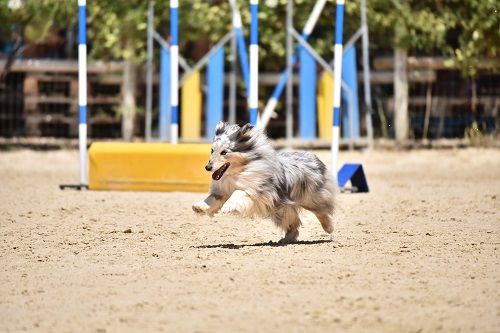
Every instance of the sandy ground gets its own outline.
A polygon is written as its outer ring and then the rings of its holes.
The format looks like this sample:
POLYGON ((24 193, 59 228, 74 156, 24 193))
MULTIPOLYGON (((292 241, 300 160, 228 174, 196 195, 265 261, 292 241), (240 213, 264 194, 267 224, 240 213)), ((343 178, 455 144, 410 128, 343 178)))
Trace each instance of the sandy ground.
MULTIPOLYGON (((500 150, 461 150, 395 152, 341 153, 342 161, 363 161, 372 190, 370 194, 341 194, 334 235, 326 235, 312 215, 304 214, 299 245, 275 246, 282 234, 267 220, 249 220, 230 216, 198 217, 191 210, 191 203, 203 197, 194 193, 137 193, 60 191, 56 185, 77 180, 77 153, 73 151, 39 152, 28 151, 0 152, 0 331, 107 332, 139 331, 200 332, 266 332, 275 331, 324 332, 500 332, 500 150)), ((319 152, 320 157, 328 163, 329 153, 319 152)))

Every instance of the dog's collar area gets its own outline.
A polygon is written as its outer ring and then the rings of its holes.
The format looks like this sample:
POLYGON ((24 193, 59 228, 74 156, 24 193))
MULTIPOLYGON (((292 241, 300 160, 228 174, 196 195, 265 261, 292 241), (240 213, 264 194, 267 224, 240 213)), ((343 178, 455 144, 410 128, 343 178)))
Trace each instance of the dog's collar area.
POLYGON ((217 181, 220 180, 223 175, 227 170, 229 168, 230 164, 231 163, 227 162, 221 167, 215 171, 212 175, 212 179, 217 181))

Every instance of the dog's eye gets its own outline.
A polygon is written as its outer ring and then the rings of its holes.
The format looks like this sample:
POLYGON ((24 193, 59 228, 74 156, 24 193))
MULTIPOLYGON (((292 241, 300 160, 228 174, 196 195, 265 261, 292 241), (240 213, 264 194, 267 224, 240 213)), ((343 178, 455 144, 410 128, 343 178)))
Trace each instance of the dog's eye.
POLYGON ((222 155, 226 155, 227 153, 227 151, 223 150, 223 152, 222 150, 220 154, 222 155))
POLYGON ((214 150, 212 148, 211 150, 211 154, 213 154, 214 150))

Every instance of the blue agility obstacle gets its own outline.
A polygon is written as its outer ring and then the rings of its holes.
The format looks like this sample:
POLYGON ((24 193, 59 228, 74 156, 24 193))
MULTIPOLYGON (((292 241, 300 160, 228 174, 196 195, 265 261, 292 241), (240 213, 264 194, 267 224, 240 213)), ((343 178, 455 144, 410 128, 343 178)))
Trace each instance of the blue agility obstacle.
POLYGON ((220 47, 210 58, 208 63, 206 76, 207 78, 207 82, 210 92, 207 96, 206 101, 205 124, 205 134, 208 139, 214 137, 216 124, 223 119, 224 87, 224 48, 220 47))
POLYGON ((368 186, 362 165, 358 164, 347 164, 342 167, 339 172, 336 172, 338 163, 339 139, 340 114, 341 98, 341 83, 342 71, 343 49, 343 32, 344 10, 344 0, 336 0, 336 7, 335 30, 334 34, 335 38, 334 53, 334 75, 333 98, 333 112, 332 143, 331 148, 332 162, 331 169, 340 187, 343 188, 349 180, 357 192, 368 192, 368 186))
POLYGON ((171 95, 170 79, 169 81, 170 76, 171 64, 170 53, 168 49, 162 46, 160 53, 160 88, 159 111, 159 136, 160 140, 166 140, 169 136, 170 127, 171 123, 171 112, 170 93, 171 95))
POLYGON ((300 47, 299 53, 300 65, 300 71, 299 75, 300 79, 299 84, 299 134, 302 139, 316 139, 316 92, 317 84, 316 63, 313 57, 304 47, 300 47))
POLYGON ((355 192, 369 192, 369 190, 367 182, 362 165, 360 164, 344 164, 338 172, 337 177, 337 181, 339 185, 343 189, 347 189, 346 186, 350 180, 352 186, 351 190, 355 192))
POLYGON ((343 112, 342 119, 342 131, 343 137, 346 137, 352 140, 360 137, 360 122, 359 115, 358 92, 358 84, 356 64, 356 50, 354 44, 352 46, 344 50, 343 54, 342 73, 342 79, 350 91, 351 99, 346 98, 342 98, 343 102, 349 104, 350 102, 349 108, 350 112, 343 112))

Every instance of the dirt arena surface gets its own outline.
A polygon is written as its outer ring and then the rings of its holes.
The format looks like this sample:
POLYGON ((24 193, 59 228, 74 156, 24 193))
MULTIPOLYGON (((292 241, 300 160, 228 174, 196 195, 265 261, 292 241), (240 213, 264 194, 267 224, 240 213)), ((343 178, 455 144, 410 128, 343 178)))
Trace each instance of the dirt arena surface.
MULTIPOLYGON (((364 164, 371 189, 370 194, 342 194, 333 235, 326 235, 312 214, 304 214, 299 244, 284 246, 274 244, 282 236, 269 220, 249 220, 231 216, 201 217, 191 212, 191 203, 204 197, 194 193, 144 193, 59 191, 59 183, 74 183, 78 178, 77 151, 38 152, 28 151, 0 152, 0 331, 103 332, 143 331, 198 332, 500 332, 500 150, 465 149, 456 150, 393 152, 384 151, 341 153, 341 162, 358 161, 364 164)), ((323 160, 329 164, 329 152, 317 152, 323 160)))

